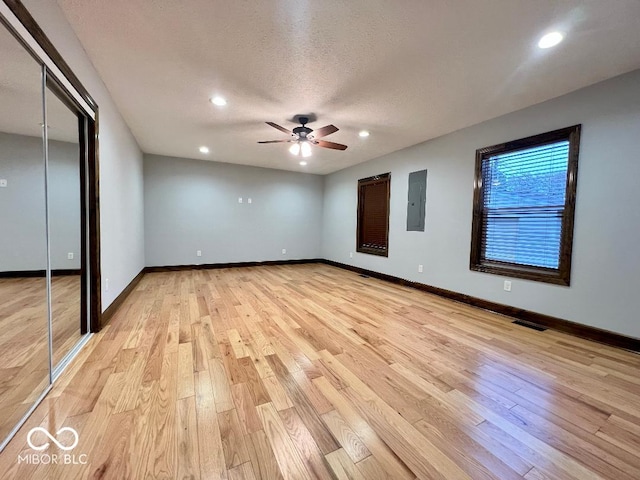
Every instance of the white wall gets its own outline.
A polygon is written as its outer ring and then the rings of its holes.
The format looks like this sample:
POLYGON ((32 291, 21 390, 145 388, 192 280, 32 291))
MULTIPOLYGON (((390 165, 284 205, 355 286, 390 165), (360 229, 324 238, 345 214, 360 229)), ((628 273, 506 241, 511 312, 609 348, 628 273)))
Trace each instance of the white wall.
MULTIPOLYGON (((0 188, 0 272, 42 270, 46 268, 45 204, 43 147, 41 138, 0 132, 0 178, 7 179, 7 187, 0 188)), ((52 269, 80 269, 80 203, 79 154, 77 144, 49 140, 49 199, 52 269), (72 261, 67 258, 67 253, 75 253, 72 261)))
POLYGON ((2 230, 0 234, 0 272, 38 270, 45 270, 46 266, 45 183, 43 144, 42 138, 0 133, 0 178, 7 180, 7 187, 0 188, 0 223, 2 230))
POLYGON ((327 176, 324 188, 323 252, 325 258, 509 305, 640 338, 640 253, 640 201, 638 196, 640 177, 640 74, 639 70, 514 113, 390 154, 327 176), (570 288, 511 278, 512 292, 502 290, 504 277, 469 271, 475 149, 582 123, 573 251, 572 279, 570 288), (357 179, 386 172, 392 173, 390 217, 389 258, 356 253, 351 260, 348 252, 355 252, 357 179), (405 232, 408 173, 428 168, 426 232, 405 232), (417 274, 417 264, 424 264, 424 274, 417 274))
MULTIPOLYGON (((49 223, 51 266, 52 270, 65 269, 81 269, 81 198, 80 185, 79 144, 49 140, 48 145, 49 170, 48 175, 49 223), (68 259, 68 253, 73 253, 73 259, 68 259)), ((20 202, 13 205, 21 205, 20 202)))
POLYGON ((157 266, 319 258, 320 253, 322 212, 323 181, 321 176, 286 171, 153 155, 144 155, 146 266, 157 266), (201 258, 196 256, 197 249, 202 251, 201 258), (238 203, 239 196, 243 198, 243 204, 238 203), (281 254, 283 247, 288 252, 281 254))
POLYGON ((69 24, 55 1, 22 0, 26 7, 97 103, 100 111, 99 126, 101 238, 102 294, 102 309, 106 309, 110 304, 144 266, 144 228, 142 154, 133 136, 118 111, 109 93, 69 24), (109 278, 109 291, 106 291, 106 278, 109 278))

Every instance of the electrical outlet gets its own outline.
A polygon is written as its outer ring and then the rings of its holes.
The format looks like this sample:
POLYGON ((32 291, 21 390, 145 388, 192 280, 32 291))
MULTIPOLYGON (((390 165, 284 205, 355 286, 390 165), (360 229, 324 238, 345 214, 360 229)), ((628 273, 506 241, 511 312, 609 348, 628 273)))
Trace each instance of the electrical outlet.
POLYGON ((283 248, 282 250, 282 254, 285 255, 286 253, 286 249, 283 248))
POLYGON ((350 252, 349 255, 350 258, 353 258, 353 252, 350 252))
POLYGON ((7 181, 6 179, 0 179, 0 187, 7 187, 8 182, 7 181))
POLYGON ((242 204, 243 202, 243 198, 241 197, 238 198, 238 203, 242 204))
POLYGON ((109 291, 109 280, 107 277, 105 280, 105 291, 109 291))
POLYGON ((67 257, 69 260, 73 260, 74 256, 74 253, 73 252, 69 252, 67 257))
POLYGON ((197 250, 196 255, 198 256, 196 257, 200 257, 202 256, 202 252, 201 250, 197 250))
POLYGON ((252 204, 252 198, 249 197, 247 200, 248 205, 249 204, 252 204))
POLYGON ((424 265, 420 264, 418 266, 418 273, 423 273, 423 266, 424 265))
POLYGON ((511 281, 505 280, 504 283, 504 290, 510 292, 511 290, 511 281))

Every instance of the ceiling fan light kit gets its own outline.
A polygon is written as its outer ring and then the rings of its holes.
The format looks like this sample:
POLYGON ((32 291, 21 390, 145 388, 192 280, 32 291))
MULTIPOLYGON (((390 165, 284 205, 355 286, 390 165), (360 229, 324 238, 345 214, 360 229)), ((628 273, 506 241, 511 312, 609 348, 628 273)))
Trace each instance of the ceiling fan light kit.
POLYGON ((305 158, 312 155, 311 145, 315 146, 337 150, 346 150, 347 146, 345 145, 318 139, 339 131, 339 129, 333 125, 328 125, 319 129, 313 130, 305 125, 309 122, 309 118, 304 116, 296 116, 300 122, 302 124, 291 131, 279 125, 272 122, 265 122, 269 125, 284 133, 290 135, 290 138, 286 140, 279 140, 261 141, 257 143, 293 143, 289 149, 290 153, 296 156, 300 155, 305 158))
POLYGON ((308 141, 303 141, 305 142, 301 142, 301 153, 302 157, 308 157, 312 154, 310 145, 308 141))

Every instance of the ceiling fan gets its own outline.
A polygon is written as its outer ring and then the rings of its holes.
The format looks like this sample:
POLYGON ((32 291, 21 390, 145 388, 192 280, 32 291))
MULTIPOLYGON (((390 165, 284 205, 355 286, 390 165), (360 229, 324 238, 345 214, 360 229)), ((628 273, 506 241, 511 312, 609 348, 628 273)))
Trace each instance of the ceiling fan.
POLYGON ((269 125, 291 136, 291 138, 284 140, 259 141, 258 143, 290 143, 294 144, 289 149, 292 154, 297 155, 301 154, 304 158, 311 155, 311 145, 338 150, 346 150, 347 146, 342 144, 318 139, 339 131, 339 129, 333 125, 328 125, 324 127, 314 130, 306 126, 309 121, 309 117, 299 116, 298 121, 302 124, 291 131, 283 127, 272 122, 265 122, 269 125))

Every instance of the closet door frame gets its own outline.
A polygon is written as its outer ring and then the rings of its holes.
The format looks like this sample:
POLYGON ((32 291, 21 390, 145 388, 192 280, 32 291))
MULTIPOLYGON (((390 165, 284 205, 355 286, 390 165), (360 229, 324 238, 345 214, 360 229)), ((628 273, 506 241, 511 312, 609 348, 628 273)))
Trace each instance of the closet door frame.
MULTIPOLYGON (((99 110, 97 104, 22 3, 18 0, 0 0, 0 21, 15 37, 44 69, 47 84, 55 86, 72 104, 81 113, 80 122, 85 124, 79 127, 79 141, 86 160, 81 163, 81 179, 84 192, 81 208, 82 226, 81 235, 86 253, 82 259, 84 271, 89 273, 82 283, 83 301, 89 301, 83 306, 88 315, 88 331, 86 326, 81 333, 96 333, 102 326, 100 245, 99 164, 99 110)), ((47 94, 46 88, 43 95, 47 94)))
MULTIPOLYGON (((81 327, 82 338, 56 367, 52 363, 51 266, 49 251, 49 226, 46 233, 47 251, 47 284, 49 360, 49 383, 5 439, 0 438, 1 452, 49 392, 56 380, 70 361, 87 342, 92 333, 98 332, 102 325, 100 248, 99 169, 99 146, 98 142, 99 120, 99 110, 97 104, 24 6, 19 0, 0 0, 0 28, 7 28, 41 67, 42 77, 42 109, 44 124, 46 124, 46 94, 55 94, 78 114, 79 122, 78 127, 80 151, 80 169, 82 201, 81 206, 82 275, 81 288, 81 306, 85 320, 81 327)), ((47 186, 48 152, 47 131, 43 128, 45 179, 45 190, 47 186)), ((45 210, 48 210, 48 195, 45 191, 45 210)), ((47 212, 46 223, 50 219, 47 212)))

